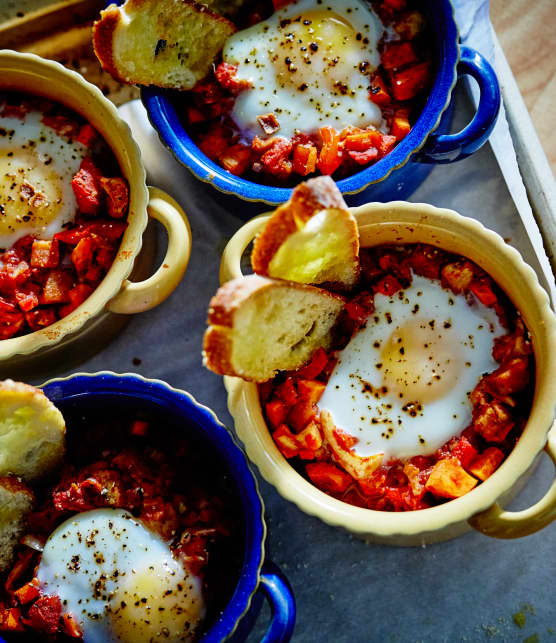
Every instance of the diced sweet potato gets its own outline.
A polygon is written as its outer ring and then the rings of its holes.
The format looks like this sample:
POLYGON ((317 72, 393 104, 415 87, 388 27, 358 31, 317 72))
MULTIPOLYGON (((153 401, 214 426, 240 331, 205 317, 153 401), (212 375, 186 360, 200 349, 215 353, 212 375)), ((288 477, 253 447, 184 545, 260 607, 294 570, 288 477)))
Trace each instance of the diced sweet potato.
POLYGON ((476 477, 483 481, 490 477, 499 466, 504 459, 504 453, 499 449, 495 447, 490 447, 474 459, 469 468, 469 471, 476 477))
POLYGON ((523 358, 517 357, 502 365, 492 373, 485 377, 485 382, 488 390, 496 394, 504 396, 513 394, 524 389, 527 385, 529 381, 529 375, 528 358, 523 358))
POLYGON ((239 143, 226 148, 225 153, 219 156, 219 160, 224 169, 237 176, 241 176, 249 167, 251 158, 251 148, 239 143))
POLYGON ((20 608, 15 607, 13 608, 5 609, 2 616, 0 612, 0 630, 6 632, 23 632, 25 628, 21 622, 22 612, 20 608))
POLYGON ((314 172, 315 172, 316 168, 318 153, 317 148, 308 142, 307 144, 298 144, 294 150, 292 171, 300 175, 305 176, 314 172))
POLYGON ((309 402, 312 404, 316 404, 322 395, 325 389, 325 385, 324 383, 312 380, 299 379, 297 382, 297 388, 300 398, 309 402))
POLYGON ((316 409, 310 401, 305 400, 301 400, 292 407, 287 417, 287 422, 289 426, 291 426, 294 431, 301 432, 307 425, 310 422, 316 417, 316 409))
POLYGON ((334 493, 343 493, 352 482, 351 476, 334 465, 322 462, 312 463, 306 465, 306 472, 311 481, 320 489, 334 493))
POLYGON ((273 433, 273 438, 282 454, 288 459, 298 455, 299 450, 295 435, 290 430, 286 424, 280 424, 273 433))
POLYGON ((23 313, 18 311, 16 312, 4 312, 0 313, 0 340, 7 339, 15 335, 23 326, 25 319, 23 313))
POLYGON ((318 422, 312 421, 296 436, 296 440, 299 446, 305 450, 314 451, 318 450, 322 445, 323 441, 318 422))
POLYGON ((69 292, 74 284, 74 279, 70 271, 59 269, 53 269, 49 274, 40 297, 40 304, 50 304, 65 303, 69 301, 69 292))
POLYGON ((57 319, 56 311, 52 308, 35 308, 25 313, 25 320, 33 332, 49 326, 54 323, 57 319))
POLYGON ((289 412, 290 408, 282 401, 278 399, 274 399, 269 402, 265 405, 266 415, 267 419, 273 428, 277 427, 284 422, 289 412))
POLYGON ((497 297, 492 288, 492 280, 486 276, 482 276, 478 277, 475 277, 470 287, 471 292, 475 295, 484 306, 490 307, 497 303, 497 297))
POLYGON ((441 275, 442 285, 449 288, 456 294, 468 291, 474 276, 473 264, 467 261, 463 262, 457 262, 446 264, 441 271, 441 275))
POLYGON ((339 138, 337 132, 331 127, 328 126, 320 128, 319 132, 323 143, 318 159, 317 166, 323 175, 332 175, 338 168, 342 161, 341 151, 339 149, 339 138))
POLYGON ((35 239, 32 245, 31 258, 30 263, 32 267, 51 268, 58 266, 60 257, 59 252, 59 244, 56 239, 48 240, 43 240, 35 239))
POLYGON ((35 600, 39 597, 40 593, 38 579, 34 577, 32 580, 24 585, 19 589, 14 592, 14 594, 18 601, 23 605, 27 604, 35 600))
POLYGON ((514 426, 514 422, 508 409, 503 405, 495 400, 486 405, 482 406, 476 411, 474 411, 473 426, 476 432, 483 436, 486 441, 493 442, 502 442, 514 426))
POLYGON ((69 297, 70 303, 60 307, 58 311, 61 317, 64 317, 71 313, 87 299, 93 291, 92 287, 86 284, 78 284, 69 291, 69 297))
POLYGON ((438 496, 446 498, 457 498, 467 493, 477 485, 477 479, 467 473, 456 459, 442 459, 435 464, 430 474, 425 486, 426 490, 438 496))

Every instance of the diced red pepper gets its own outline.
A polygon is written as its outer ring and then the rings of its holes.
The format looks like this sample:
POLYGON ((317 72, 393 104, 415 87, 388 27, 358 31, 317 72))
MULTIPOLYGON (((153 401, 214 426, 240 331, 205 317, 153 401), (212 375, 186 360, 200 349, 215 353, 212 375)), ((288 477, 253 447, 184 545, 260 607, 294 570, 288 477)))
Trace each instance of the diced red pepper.
POLYGON ((413 98, 429 84, 430 74, 430 62, 422 62, 403 69, 392 74, 391 79, 392 90, 396 100, 403 101, 409 100, 413 98))
POLYGON ((197 108, 192 106, 188 106, 186 110, 186 115, 187 121, 190 125, 194 125, 205 122, 207 119, 207 115, 203 114, 201 110, 197 108))
POLYGON ((277 387, 276 391, 276 395, 285 403, 290 406, 292 406, 297 402, 298 396, 296 388, 292 378, 288 377, 281 385, 277 387))
POLYGON ((102 189, 100 180, 102 177, 100 170, 94 164, 90 157, 85 157, 80 165, 80 169, 73 178, 71 183, 77 202, 78 208, 82 213, 92 215, 98 214, 101 204, 102 189))
POLYGON ((59 307, 58 311, 61 318, 66 316, 72 312, 88 298, 93 291, 92 287, 86 284, 80 283, 69 291, 69 297, 70 303, 63 306, 59 307))
POLYGON ((145 421, 135 420, 132 425, 131 430, 131 434, 137 436, 143 436, 147 435, 149 428, 149 423, 145 421))
POLYGON ((293 164, 292 168, 294 172, 302 176, 305 176, 314 172, 315 172, 316 168, 318 153, 317 148, 310 143, 305 144, 299 144, 295 147, 293 155, 293 164))
POLYGON ((99 137, 96 131, 93 126, 86 122, 81 128, 76 138, 77 141, 87 147, 91 147, 92 143, 99 137))
POLYGON ((322 371, 326 365, 329 358, 323 348, 318 348, 313 355, 310 362, 295 373, 297 377, 309 380, 314 380, 322 371))
POLYGON ((417 57, 413 48, 410 42, 394 42, 387 45, 381 55, 381 62, 383 67, 388 70, 403 67, 417 61, 417 57))
POLYGON ((129 191, 127 183, 122 177, 100 177, 100 184, 107 196, 107 208, 109 216, 116 218, 124 217, 127 211, 129 200, 129 191))
POLYGON ((35 308, 25 313, 25 320, 33 332, 49 326, 58 320, 56 312, 53 308, 35 308))
POLYGON ((27 619, 33 629, 49 635, 53 635, 57 632, 62 610, 60 599, 56 596, 43 595, 31 607, 27 615, 27 619))
POLYGON ((471 292, 475 295, 484 306, 490 307, 497 303, 498 299, 492 288, 492 283, 489 277, 482 276, 480 277, 475 277, 470 287, 471 292))
POLYGON ((294 0, 272 0, 273 6, 275 11, 291 3, 294 0))
POLYGON ((353 481, 350 475, 340 469, 336 466, 325 462, 319 462, 317 463, 311 463, 306 465, 306 472, 311 481, 320 489, 334 493, 343 493, 353 481))
POLYGON ((317 165, 322 174, 327 175, 332 175, 338 168, 342 161, 342 154, 339 148, 339 138, 337 132, 331 127, 327 126, 320 128, 319 132, 323 143, 319 156, 317 165))
POLYGON ((284 422, 289 412, 289 407, 280 400, 274 399, 269 402, 268 401, 265 407, 267 419, 273 428, 275 428, 284 422))
POLYGON ((35 239, 32 245, 31 258, 30 263, 32 267, 50 268, 57 267, 60 259, 59 248, 59 244, 56 239, 48 240, 43 240, 35 239))
POLYGON ((372 75, 369 90, 369 99, 374 103, 381 107, 385 107, 391 103, 391 98, 386 86, 386 84, 380 72, 376 72, 372 75))
POLYGON ((398 280, 394 276, 390 275, 386 275, 386 276, 379 280, 374 286, 374 291, 383 295, 390 296, 402 289, 402 286, 398 280))

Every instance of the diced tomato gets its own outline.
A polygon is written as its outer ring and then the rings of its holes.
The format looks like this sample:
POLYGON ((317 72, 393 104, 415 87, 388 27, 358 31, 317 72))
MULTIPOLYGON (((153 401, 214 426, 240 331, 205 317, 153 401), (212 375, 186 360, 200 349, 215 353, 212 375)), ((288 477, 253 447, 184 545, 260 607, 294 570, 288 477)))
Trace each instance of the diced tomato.
POLYGON ((267 419, 273 428, 277 428, 276 427, 284 422, 288 414, 290 409, 285 403, 278 399, 273 399, 265 405, 266 415, 267 419))
POLYGON ((219 156, 219 160, 223 168, 236 176, 240 176, 247 170, 250 165, 251 157, 251 148, 245 145, 238 143, 227 148, 223 154, 219 156))
POLYGON ((100 177, 100 184, 107 196, 107 208, 109 216, 116 218, 124 217, 127 211, 129 200, 129 192, 127 182, 121 177, 100 177))
POLYGON ((86 284, 80 283, 69 291, 69 297, 70 303, 63 306, 59 307, 58 311, 61 318, 65 317, 83 303, 90 295, 93 291, 92 287, 86 284))
POLYGON ((44 115, 41 120, 43 124, 53 129, 61 136, 71 139, 76 138, 80 132, 81 126, 74 120, 63 115, 44 115))
POLYGON ((15 596, 22 605, 27 604, 35 600, 39 597, 40 593, 38 579, 35 577, 29 582, 24 585, 19 589, 14 592, 15 596))
POLYGON ((98 214, 101 206, 101 202, 102 188, 100 180, 102 176, 100 171, 94 164, 90 157, 85 157, 80 165, 80 169, 73 178, 71 183, 73 191, 75 195, 79 209, 82 213, 92 215, 98 214))
POLYGON ((492 288, 492 282, 489 277, 483 276, 479 277, 475 277, 470 287, 471 292, 475 295, 484 306, 491 307, 498 302, 497 297, 492 288))
POLYGON ((432 279, 438 279, 440 274, 440 267, 442 260, 441 252, 438 249, 431 246, 417 246, 409 258, 409 263, 414 272, 419 275, 432 279))
POLYGON ((390 275, 386 275, 375 284, 373 288, 375 292, 388 296, 390 296, 402 289, 402 286, 398 280, 394 276, 390 275))
POLYGON ((323 462, 311 463, 306 465, 306 472, 311 481, 320 489, 334 493, 343 493, 353 481, 350 475, 340 469, 335 465, 323 462))
POLYGON ((67 303, 69 300, 69 292, 74 284, 74 278, 70 271, 61 269, 53 269, 49 274, 39 300, 41 304, 48 304, 67 303))
POLYGON ((403 69, 392 74, 391 79, 392 90, 396 100, 403 101, 409 100, 413 98, 422 90, 426 87, 429 82, 430 76, 430 62, 422 62, 403 69))
POLYGON ((329 358, 323 348, 318 348, 313 355, 310 362, 295 373, 297 377, 309 380, 314 380, 322 372, 329 358))
POLYGON ((290 406, 292 406, 297 402, 298 396, 296 388, 292 378, 288 377, 281 385, 277 387, 276 391, 276 395, 285 403, 290 406))
POLYGON ((383 67, 388 70, 403 67, 417 61, 417 57, 413 48, 410 42, 394 42, 387 45, 381 55, 381 62, 383 67))
POLYGON ((82 638, 83 634, 79 625, 77 621, 72 614, 68 613, 62 614, 63 624, 65 634, 73 638, 82 638))
POLYGON ((293 164, 292 168, 294 172, 302 176, 305 176, 314 172, 315 172, 317 163, 318 151, 316 147, 310 143, 305 144, 299 144, 295 147, 293 155, 293 164))
POLYGON ((59 621, 61 616, 61 604, 60 599, 56 596, 43 595, 31 607, 27 615, 27 619, 34 630, 50 635, 54 635, 58 630, 59 621))
POLYGON ((132 425, 131 430, 131 434, 138 436, 143 436, 147 435, 149 428, 149 423, 145 421, 135 420, 132 425))
POLYGON ((33 332, 49 326, 58 320, 56 312, 53 308, 35 308, 25 313, 25 320, 33 332))
MULTIPOLYGON (((282 175, 287 172, 287 164, 286 162, 292 150, 292 144, 290 140, 282 137, 277 137, 273 139, 273 145, 263 153, 260 160, 264 168, 268 173, 276 175, 282 175)), ((290 164, 290 173, 291 171, 291 162, 290 164)))
POLYGON ((51 268, 56 267, 60 261, 59 244, 56 239, 48 240, 43 240, 35 239, 32 245, 31 258, 30 263, 32 267, 51 268))
POLYGON ((339 148, 339 138, 337 132, 331 127, 327 126, 320 128, 319 132, 323 143, 319 156, 317 165, 322 174, 327 175, 332 175, 338 168, 342 161, 342 154, 339 148))
POLYGON ((15 335, 22 327, 25 321, 23 313, 19 312, 0 312, 0 340, 7 339, 15 335))
POLYGON ((110 241, 116 241, 122 236, 127 226, 127 221, 114 221, 105 219, 87 223, 81 223, 75 227, 56 234, 54 238, 70 245, 76 245, 83 238, 92 234, 102 237, 110 241))
POLYGON ((214 72, 217 80, 223 88, 235 95, 236 95, 242 91, 251 87, 250 81, 243 79, 237 79, 236 76, 238 68, 237 66, 226 62, 221 62, 216 68, 214 72))
POLYGON ((381 107, 388 106, 391 102, 391 98, 386 86, 386 84, 380 72, 375 72, 371 77, 371 81, 369 89, 369 99, 374 103, 381 107))
POLYGON ((91 147, 93 143, 98 137, 97 133, 93 126, 87 123, 81 127, 77 136, 76 140, 87 147, 91 147))
POLYGON ((312 380, 298 379, 297 382, 297 388, 300 398, 312 404, 316 404, 324 392, 326 386, 324 383, 312 380))

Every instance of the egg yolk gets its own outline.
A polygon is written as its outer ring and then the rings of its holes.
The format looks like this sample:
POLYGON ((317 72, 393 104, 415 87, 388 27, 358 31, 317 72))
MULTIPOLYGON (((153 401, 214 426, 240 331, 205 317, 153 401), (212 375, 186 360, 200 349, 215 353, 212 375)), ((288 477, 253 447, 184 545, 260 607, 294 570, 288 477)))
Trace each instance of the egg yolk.
POLYGON ((349 62, 349 53, 362 48, 362 35, 356 33, 351 24, 336 12, 317 10, 305 12, 300 16, 283 20, 280 26, 283 37, 280 42, 279 55, 274 56, 273 60, 281 87, 293 86, 296 90, 303 86, 303 82, 313 85, 316 75, 323 74, 321 80, 325 79, 332 93, 348 93, 348 88, 344 81, 353 72, 353 63, 349 62))
POLYGON ((0 237, 10 235, 23 224, 28 223, 38 228, 46 226, 56 218, 62 201, 62 190, 59 178, 46 161, 39 160, 35 152, 24 150, 17 151, 17 156, 7 150, 0 150, 0 237))
POLYGON ((445 333, 438 332, 434 321, 419 318, 407 320, 390 335, 381 352, 383 384, 390 394, 424 403, 441 398, 457 384, 459 374, 464 366, 462 357, 459 353, 458 346, 448 340, 445 333))
POLYGON ((136 569, 120 584, 111 601, 112 608, 111 629, 118 641, 126 643, 153 643, 157 641, 189 641, 193 639, 195 628, 204 615, 204 606, 200 591, 200 581, 195 578, 177 574, 175 569, 164 566, 152 565, 136 569))

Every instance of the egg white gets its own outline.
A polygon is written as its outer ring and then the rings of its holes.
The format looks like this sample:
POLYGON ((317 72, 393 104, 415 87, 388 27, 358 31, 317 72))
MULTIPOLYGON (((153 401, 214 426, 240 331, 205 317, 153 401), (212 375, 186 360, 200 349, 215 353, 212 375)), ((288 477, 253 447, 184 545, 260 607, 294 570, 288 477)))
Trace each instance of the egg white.
POLYGON ((160 641, 190 641, 205 612, 201 581, 187 572, 173 556, 167 544, 126 511, 117 509, 99 509, 79 514, 67 520, 52 533, 46 542, 37 575, 43 593, 56 595, 61 599, 63 612, 70 612, 81 626, 85 643, 112 643, 119 642, 138 643, 160 641))
POLYGON ((62 230, 64 225, 73 220, 77 211, 77 204, 71 185, 71 181, 88 152, 87 147, 76 141, 71 142, 58 134, 55 130, 41 122, 43 115, 39 110, 30 110, 22 119, 0 115, 0 248, 8 249, 20 238, 29 234, 46 240, 62 230))
POLYGON ((359 439, 353 448, 356 454, 363 457, 382 453, 388 459, 431 454, 470 424, 472 407, 468 396, 482 375, 495 369, 498 365, 492 357, 492 347, 495 338, 506 333, 494 311, 473 298, 470 305, 465 297, 442 288, 439 282, 415 275, 410 287, 392 296, 377 294, 375 298, 375 310, 365 325, 339 354, 339 359, 317 406, 329 411, 337 427, 359 439))
POLYGON ((227 42, 223 51, 224 61, 238 66, 237 78, 250 81, 253 87, 241 92, 235 101, 232 117, 246 138, 264 136, 256 117, 273 111, 280 125, 279 136, 292 137, 296 129, 308 134, 316 132, 322 126, 332 126, 338 131, 348 126, 365 127, 382 125, 381 110, 368 98, 369 74, 381 64, 377 47, 384 30, 382 23, 369 5, 363 0, 297 0, 274 13, 270 18, 235 34, 227 42))

